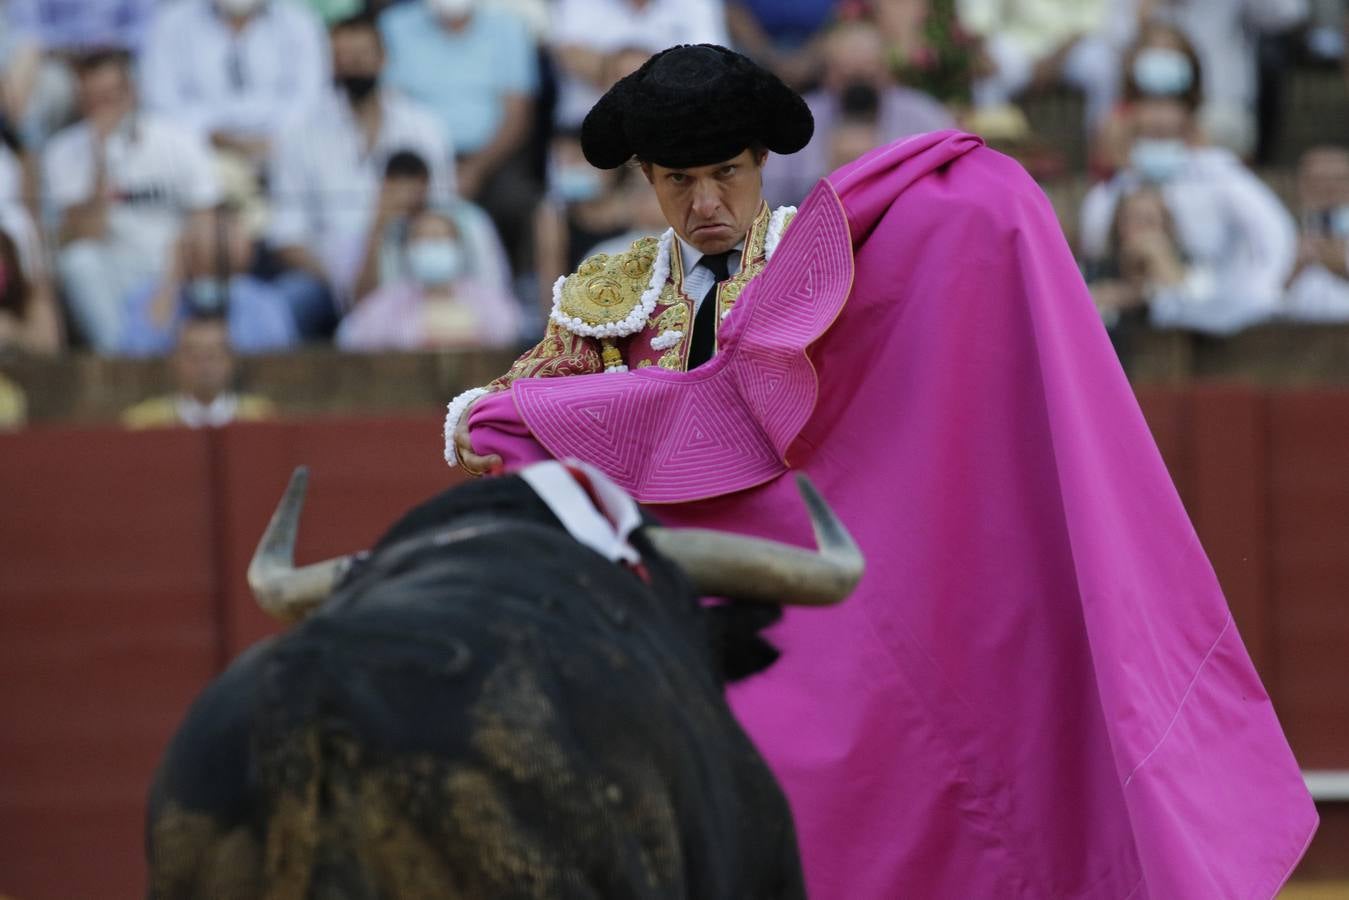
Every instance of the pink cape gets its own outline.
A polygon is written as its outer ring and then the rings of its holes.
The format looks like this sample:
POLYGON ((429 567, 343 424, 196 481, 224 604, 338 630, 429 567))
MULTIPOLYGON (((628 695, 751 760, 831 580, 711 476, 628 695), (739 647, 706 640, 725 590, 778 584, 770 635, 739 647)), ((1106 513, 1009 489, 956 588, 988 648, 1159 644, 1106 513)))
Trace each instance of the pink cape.
POLYGON ((654 371, 524 381, 475 405, 470 420, 476 450, 502 453, 510 466, 555 454, 592 461, 671 524, 709 526, 809 545, 810 533, 788 467, 807 472, 853 531, 869 562, 857 594, 835 609, 790 611, 771 635, 784 653, 776 667, 732 691, 733 707, 789 793, 813 898, 974 897, 1206 898, 1274 896, 1316 830, 1317 817, 1289 748, 1043 194, 1017 165, 969 136, 948 132, 919 136, 874 152, 819 183, 766 270, 743 294, 711 363, 690 374, 654 371))

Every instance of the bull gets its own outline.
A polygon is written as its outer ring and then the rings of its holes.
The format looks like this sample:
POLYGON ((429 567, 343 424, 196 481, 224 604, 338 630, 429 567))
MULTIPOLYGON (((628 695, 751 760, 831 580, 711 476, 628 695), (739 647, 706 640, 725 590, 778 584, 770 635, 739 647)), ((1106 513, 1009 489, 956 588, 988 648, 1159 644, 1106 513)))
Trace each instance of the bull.
POLYGON ((629 537, 641 565, 618 565, 575 540, 535 491, 518 476, 477 481, 449 490, 405 515, 369 552, 297 568, 291 562, 307 477, 298 469, 259 545, 248 576, 263 608, 298 625, 243 652, 197 699, 169 746, 151 787, 147 823, 149 895, 157 900, 463 898, 792 898, 805 896, 794 831, 786 798, 723 700, 724 684, 770 665, 775 653, 757 633, 788 603, 825 604, 843 599, 861 575, 857 547, 808 483, 800 482, 820 548, 814 553, 761 540, 704 531, 663 529, 647 521, 629 537), (701 596, 729 598, 727 605, 708 606, 701 596))

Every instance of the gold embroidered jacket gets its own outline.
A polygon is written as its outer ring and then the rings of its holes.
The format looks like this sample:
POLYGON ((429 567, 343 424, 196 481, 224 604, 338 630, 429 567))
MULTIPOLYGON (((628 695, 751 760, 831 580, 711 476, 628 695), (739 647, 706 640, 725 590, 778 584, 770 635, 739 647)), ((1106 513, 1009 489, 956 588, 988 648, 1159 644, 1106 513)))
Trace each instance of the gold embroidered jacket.
MULTIPOLYGON (((507 373, 486 386, 488 391, 504 390, 517 378, 588 374, 657 365, 675 371, 686 370, 695 301, 683 291, 684 271, 679 241, 669 232, 660 238, 643 238, 622 254, 591 256, 571 275, 560 281, 555 290, 554 308, 544 338, 513 364, 507 373)), ((718 287, 716 325, 728 314, 746 285, 762 270, 795 209, 784 208, 772 213, 765 204, 755 218, 744 245, 739 273, 718 287)))

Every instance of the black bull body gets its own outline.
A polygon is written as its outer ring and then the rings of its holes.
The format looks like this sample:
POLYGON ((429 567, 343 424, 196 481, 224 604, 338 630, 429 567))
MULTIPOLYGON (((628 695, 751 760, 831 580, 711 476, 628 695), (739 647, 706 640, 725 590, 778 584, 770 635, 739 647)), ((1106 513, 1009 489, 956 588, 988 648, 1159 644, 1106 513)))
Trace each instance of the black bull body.
POLYGON ((371 552, 357 559, 325 604, 295 627, 246 651, 198 698, 165 755, 151 789, 147 833, 152 898, 307 900, 311 898, 787 898, 804 896, 793 827, 785 797, 724 702, 724 672, 747 674, 771 662, 773 653, 755 632, 775 615, 771 607, 703 608, 682 569, 654 549, 641 530, 632 536, 650 580, 603 558, 574 540, 523 480, 509 478, 474 482, 441 495, 404 517, 371 552))

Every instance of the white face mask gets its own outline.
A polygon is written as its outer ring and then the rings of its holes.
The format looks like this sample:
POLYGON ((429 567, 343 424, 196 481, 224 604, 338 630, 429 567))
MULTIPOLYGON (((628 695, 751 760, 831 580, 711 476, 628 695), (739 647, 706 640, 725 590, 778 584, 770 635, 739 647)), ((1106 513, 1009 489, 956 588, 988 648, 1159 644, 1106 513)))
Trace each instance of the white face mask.
POLYGON ((443 285, 451 283, 459 276, 463 266, 462 252, 457 243, 449 239, 420 239, 412 242, 408 247, 407 259, 411 275, 418 282, 424 285, 443 285))
POLYGON ((439 17, 447 19, 461 19, 473 11, 477 4, 476 0, 425 0, 428 7, 433 14, 439 17))
POLYGON ((1180 51, 1168 48, 1149 47, 1140 51, 1134 61, 1132 73, 1135 83, 1145 94, 1153 96, 1177 96, 1185 93, 1194 83, 1194 73, 1189 59, 1180 51))
POLYGON ((266 0, 215 0, 217 6, 225 15, 237 18, 243 18, 252 14, 262 7, 266 0))
POLYGON ((603 193, 604 185, 599 171, 586 164, 553 167, 550 174, 549 183, 556 196, 565 203, 578 203, 595 199, 603 193))
POLYGON ((1141 177, 1150 182, 1160 184, 1171 180, 1189 162, 1190 150, 1187 144, 1179 139, 1163 139, 1139 138, 1133 144, 1130 153, 1130 165, 1141 177))

